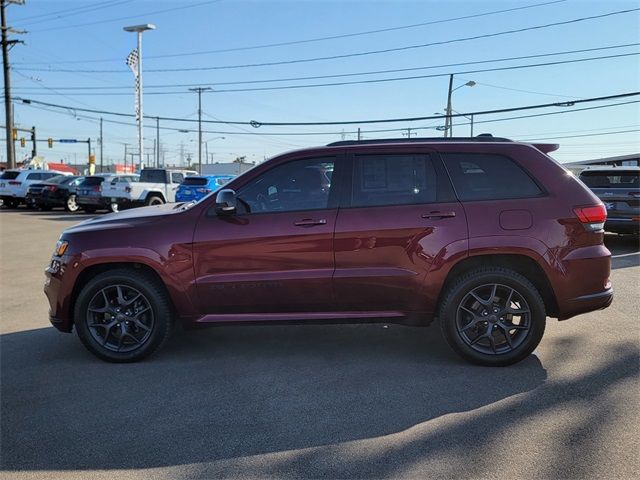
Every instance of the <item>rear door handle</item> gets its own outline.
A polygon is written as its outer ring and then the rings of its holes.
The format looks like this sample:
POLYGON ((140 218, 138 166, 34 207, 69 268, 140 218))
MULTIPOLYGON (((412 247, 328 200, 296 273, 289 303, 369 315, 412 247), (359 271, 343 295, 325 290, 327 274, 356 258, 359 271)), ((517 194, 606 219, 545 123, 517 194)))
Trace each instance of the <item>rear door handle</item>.
POLYGON ((294 222, 295 227, 296 226, 309 226, 320 225, 324 225, 328 222, 327 221, 326 219, 305 219, 294 222))
POLYGON ((422 215, 422 218, 431 218, 435 219, 440 218, 448 218, 455 217, 456 213, 453 211, 448 211, 444 212, 438 211, 435 211, 422 215))

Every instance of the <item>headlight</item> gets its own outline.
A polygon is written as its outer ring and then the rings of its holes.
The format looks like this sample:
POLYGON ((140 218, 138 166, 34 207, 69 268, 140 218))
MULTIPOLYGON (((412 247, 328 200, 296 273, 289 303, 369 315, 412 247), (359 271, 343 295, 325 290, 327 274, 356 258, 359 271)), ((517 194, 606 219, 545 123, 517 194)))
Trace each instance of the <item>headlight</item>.
POLYGON ((59 240, 56 244, 55 253, 53 253, 57 256, 63 256, 66 251, 68 247, 68 243, 67 241, 59 240))

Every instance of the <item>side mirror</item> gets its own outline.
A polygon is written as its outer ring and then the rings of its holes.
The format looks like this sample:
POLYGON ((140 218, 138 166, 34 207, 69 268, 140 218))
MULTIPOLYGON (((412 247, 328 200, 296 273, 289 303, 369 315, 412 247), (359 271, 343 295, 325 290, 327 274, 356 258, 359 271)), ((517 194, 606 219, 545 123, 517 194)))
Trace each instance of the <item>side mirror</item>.
POLYGON ((217 193, 216 197, 216 201, 215 210, 218 215, 229 215, 235 213, 237 204, 236 195, 234 190, 230 189, 222 189, 217 193))

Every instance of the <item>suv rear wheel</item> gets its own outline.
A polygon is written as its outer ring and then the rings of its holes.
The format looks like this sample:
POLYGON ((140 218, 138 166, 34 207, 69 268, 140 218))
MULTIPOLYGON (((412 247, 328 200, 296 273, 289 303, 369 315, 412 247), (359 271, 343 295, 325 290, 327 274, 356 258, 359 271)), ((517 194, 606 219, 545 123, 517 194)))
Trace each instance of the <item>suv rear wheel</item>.
POLYGON ((134 362, 144 358, 158 350, 168 338, 171 332, 173 321, 171 307, 163 286, 152 276, 134 269, 118 269, 99 274, 86 284, 78 296, 74 311, 75 326, 79 337, 86 348, 101 359, 112 362, 134 362))
POLYGON ((521 275, 511 270, 503 268, 483 268, 469 272, 456 281, 445 293, 439 311, 439 316, 442 333, 449 344, 460 356, 474 363, 489 366, 506 366, 517 362, 530 355, 539 343, 544 333, 546 318, 544 302, 534 285, 521 275))
POLYGON ((74 194, 70 194, 67 198, 65 204, 65 209, 70 212, 74 212, 78 211, 79 207, 76 202, 76 195, 74 194))

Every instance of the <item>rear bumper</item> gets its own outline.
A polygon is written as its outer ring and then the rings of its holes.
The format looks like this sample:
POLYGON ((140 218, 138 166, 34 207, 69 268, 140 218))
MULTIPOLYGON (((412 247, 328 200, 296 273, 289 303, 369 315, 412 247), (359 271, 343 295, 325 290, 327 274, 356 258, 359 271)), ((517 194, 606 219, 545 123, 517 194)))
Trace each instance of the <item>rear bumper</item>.
POLYGON ((560 320, 565 320, 574 316, 581 314, 606 308, 610 306, 613 300, 613 288, 610 287, 599 293, 585 295, 569 300, 559 319, 560 320))
POLYGON ((87 206, 102 207, 107 208, 110 204, 110 198, 101 197, 85 196, 76 196, 76 203, 81 206, 85 205, 87 206))

